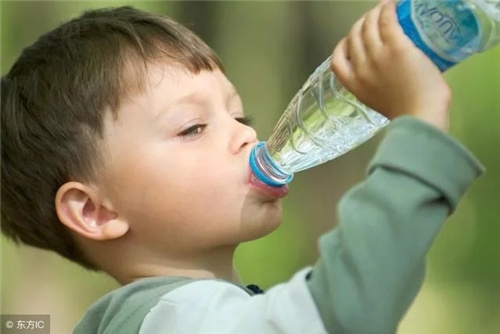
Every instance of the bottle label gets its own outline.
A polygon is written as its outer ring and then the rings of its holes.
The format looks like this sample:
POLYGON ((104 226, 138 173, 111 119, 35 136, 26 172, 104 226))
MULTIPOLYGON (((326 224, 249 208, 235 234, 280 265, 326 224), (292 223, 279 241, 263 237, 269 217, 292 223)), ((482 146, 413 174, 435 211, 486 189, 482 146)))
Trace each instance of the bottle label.
POLYGON ((478 51, 480 40, 480 27, 476 16, 471 6, 465 0, 403 0, 398 3, 398 19, 405 32, 422 51, 424 51, 441 70, 445 70, 474 53, 478 51))

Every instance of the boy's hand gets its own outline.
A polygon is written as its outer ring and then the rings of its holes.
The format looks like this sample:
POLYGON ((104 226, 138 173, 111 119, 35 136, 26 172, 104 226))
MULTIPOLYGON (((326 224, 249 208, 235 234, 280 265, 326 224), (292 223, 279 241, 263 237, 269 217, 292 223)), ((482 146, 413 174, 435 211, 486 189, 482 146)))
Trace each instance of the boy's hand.
POLYGON ((415 47, 413 43, 404 33, 398 22, 394 3, 390 0, 379 4, 355 23, 347 36, 341 40, 333 52, 332 61, 332 69, 342 84, 364 104, 391 119, 405 115, 414 116, 428 122, 441 129, 447 131, 448 127, 448 112, 451 95, 450 89, 439 70, 422 51, 415 47))

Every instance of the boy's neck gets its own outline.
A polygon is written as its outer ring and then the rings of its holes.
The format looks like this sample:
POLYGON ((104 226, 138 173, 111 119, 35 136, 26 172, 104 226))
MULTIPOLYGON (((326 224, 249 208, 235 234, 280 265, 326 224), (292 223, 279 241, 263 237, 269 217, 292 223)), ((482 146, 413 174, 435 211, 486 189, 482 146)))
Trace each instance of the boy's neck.
POLYGON ((172 276, 196 278, 215 278, 222 279, 236 283, 241 282, 233 265, 233 261, 235 246, 209 250, 196 254, 175 259, 159 257, 155 258, 150 256, 147 261, 137 261, 130 266, 126 272, 113 274, 120 284, 124 285, 143 278, 162 276, 172 276))

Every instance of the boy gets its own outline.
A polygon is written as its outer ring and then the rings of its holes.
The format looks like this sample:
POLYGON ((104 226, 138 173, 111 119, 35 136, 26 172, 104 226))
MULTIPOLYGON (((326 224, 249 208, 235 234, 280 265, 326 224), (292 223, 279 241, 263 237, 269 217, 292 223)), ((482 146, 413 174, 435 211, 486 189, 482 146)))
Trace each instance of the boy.
POLYGON ((367 180, 347 193, 339 205, 340 226, 321 238, 319 262, 297 273, 288 283, 281 284, 264 293, 241 286, 231 264, 237 244, 266 235, 279 226, 281 219, 280 197, 286 195, 286 187, 273 191, 249 180, 248 156, 258 140, 253 129, 247 125, 237 92, 224 75, 220 61, 206 45, 186 29, 172 21, 126 7, 89 12, 40 38, 33 46, 25 50, 10 72, 2 80, 2 232, 16 240, 54 251, 86 267, 105 271, 124 286, 94 303, 73 333, 243 332, 248 333, 392 333, 421 286, 426 253, 445 218, 454 210, 461 196, 483 168, 458 142, 446 135, 450 91, 440 72, 403 34, 397 22, 393 2, 383 2, 360 19, 333 52, 332 68, 342 83, 364 103, 394 120, 370 165, 367 180))

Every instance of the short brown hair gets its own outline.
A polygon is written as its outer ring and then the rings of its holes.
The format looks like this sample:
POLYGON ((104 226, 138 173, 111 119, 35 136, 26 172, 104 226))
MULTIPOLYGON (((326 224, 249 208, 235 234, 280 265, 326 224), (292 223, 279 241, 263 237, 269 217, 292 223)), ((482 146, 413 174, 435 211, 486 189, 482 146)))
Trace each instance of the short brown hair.
POLYGON ((170 19, 129 7, 91 10, 78 17, 41 36, 34 44, 24 50, 9 72, 1 80, 1 179, 1 200, 2 232, 16 242, 51 250, 90 269, 97 269, 78 248, 66 227, 58 220, 54 203, 55 195, 60 186, 71 180, 89 181, 97 174, 101 158, 99 144, 103 131, 103 120, 106 110, 116 111, 126 95, 142 90, 142 81, 148 63, 169 62, 183 67, 194 73, 204 70, 223 69, 221 62, 211 49, 191 31, 170 19))

